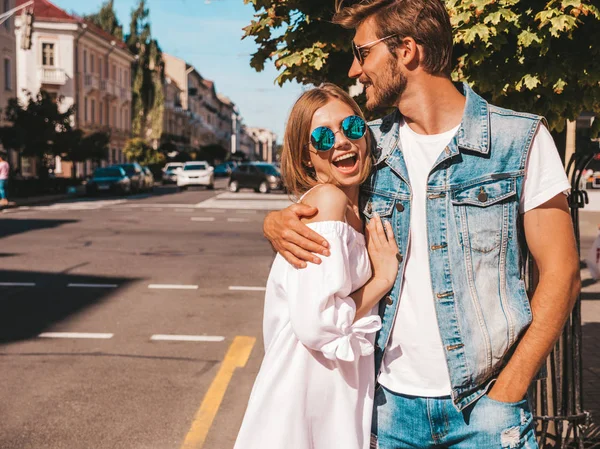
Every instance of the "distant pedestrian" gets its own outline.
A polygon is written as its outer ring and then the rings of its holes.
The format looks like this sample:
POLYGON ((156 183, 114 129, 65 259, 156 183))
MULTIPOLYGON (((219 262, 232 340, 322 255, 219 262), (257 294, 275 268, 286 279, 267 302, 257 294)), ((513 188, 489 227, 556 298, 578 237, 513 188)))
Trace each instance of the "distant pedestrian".
POLYGON ((0 154, 0 207, 8 206, 8 201, 6 191, 8 180, 10 168, 8 162, 4 159, 4 155, 0 154))

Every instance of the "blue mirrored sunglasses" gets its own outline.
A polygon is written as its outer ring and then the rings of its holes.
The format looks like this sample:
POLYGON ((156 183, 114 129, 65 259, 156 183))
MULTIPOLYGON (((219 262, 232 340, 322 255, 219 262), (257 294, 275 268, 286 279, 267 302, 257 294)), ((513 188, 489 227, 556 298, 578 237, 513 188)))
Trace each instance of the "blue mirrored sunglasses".
MULTIPOLYGON (((334 131, 327 127, 322 126, 315 129, 311 132, 311 143, 314 148, 319 151, 328 151, 332 149, 335 143, 335 135, 334 131)), ((366 123, 360 116, 348 116, 341 122, 341 130, 346 137, 351 140, 357 140, 363 137, 366 131, 366 123)))

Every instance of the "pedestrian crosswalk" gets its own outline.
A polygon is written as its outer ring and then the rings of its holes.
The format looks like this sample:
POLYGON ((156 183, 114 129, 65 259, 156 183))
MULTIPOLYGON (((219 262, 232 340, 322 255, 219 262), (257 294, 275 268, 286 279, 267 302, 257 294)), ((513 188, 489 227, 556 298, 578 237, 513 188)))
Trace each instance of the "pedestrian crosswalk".
POLYGON ((251 214, 255 211, 267 211, 284 209, 293 203, 291 198, 284 194, 262 194, 250 192, 233 193, 229 192, 223 192, 215 196, 197 203, 185 203, 177 202, 169 203, 153 202, 151 197, 146 197, 140 202, 140 198, 108 199, 103 200, 93 199, 79 199, 75 201, 58 202, 50 205, 23 207, 11 210, 11 212, 25 211, 48 212, 71 211, 96 211, 106 209, 117 211, 130 211, 156 213, 161 212, 192 212, 197 209, 206 212, 221 212, 226 213, 227 210, 236 210, 251 214))
POLYGON ((196 208, 207 209, 216 209, 271 210, 278 210, 289 206, 292 202, 289 196, 285 194, 273 194, 243 193, 237 193, 225 192, 195 205, 196 208))

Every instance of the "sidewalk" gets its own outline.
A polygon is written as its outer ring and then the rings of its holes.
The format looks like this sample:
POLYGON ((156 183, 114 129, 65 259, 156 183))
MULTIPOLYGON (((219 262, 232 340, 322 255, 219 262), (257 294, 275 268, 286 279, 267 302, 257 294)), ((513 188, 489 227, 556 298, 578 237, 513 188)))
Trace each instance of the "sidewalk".
MULTIPOLYGON (((583 391, 583 409, 591 413, 592 425, 588 432, 597 445, 600 426, 600 281, 596 282, 592 279, 588 270, 584 267, 581 271, 582 286, 581 301, 582 327, 583 391)), ((598 233, 598 227, 600 223, 600 213, 598 209, 590 208, 592 210, 581 210, 580 215, 581 259, 584 259, 598 233)))
POLYGON ((43 195, 25 198, 9 199, 9 205, 4 207, 0 206, 0 210, 9 209, 25 206, 29 206, 52 203, 73 197, 73 195, 63 194, 54 194, 52 195, 43 195))

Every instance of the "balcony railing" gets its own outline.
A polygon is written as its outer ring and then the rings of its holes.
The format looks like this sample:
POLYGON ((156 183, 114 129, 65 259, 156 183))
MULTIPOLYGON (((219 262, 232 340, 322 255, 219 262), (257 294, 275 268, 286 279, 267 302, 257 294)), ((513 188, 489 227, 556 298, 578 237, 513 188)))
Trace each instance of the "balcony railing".
POLYGON ((67 78, 64 69, 52 67, 42 67, 40 70, 40 78, 42 84, 63 85, 66 83, 67 78))
POLYGON ((85 74, 84 79, 84 85, 87 90, 99 90, 100 88, 100 82, 98 76, 94 74, 85 74))
POLYGON ((121 87, 120 90, 120 97, 123 102, 130 102, 132 98, 131 91, 132 90, 124 87, 121 87))

